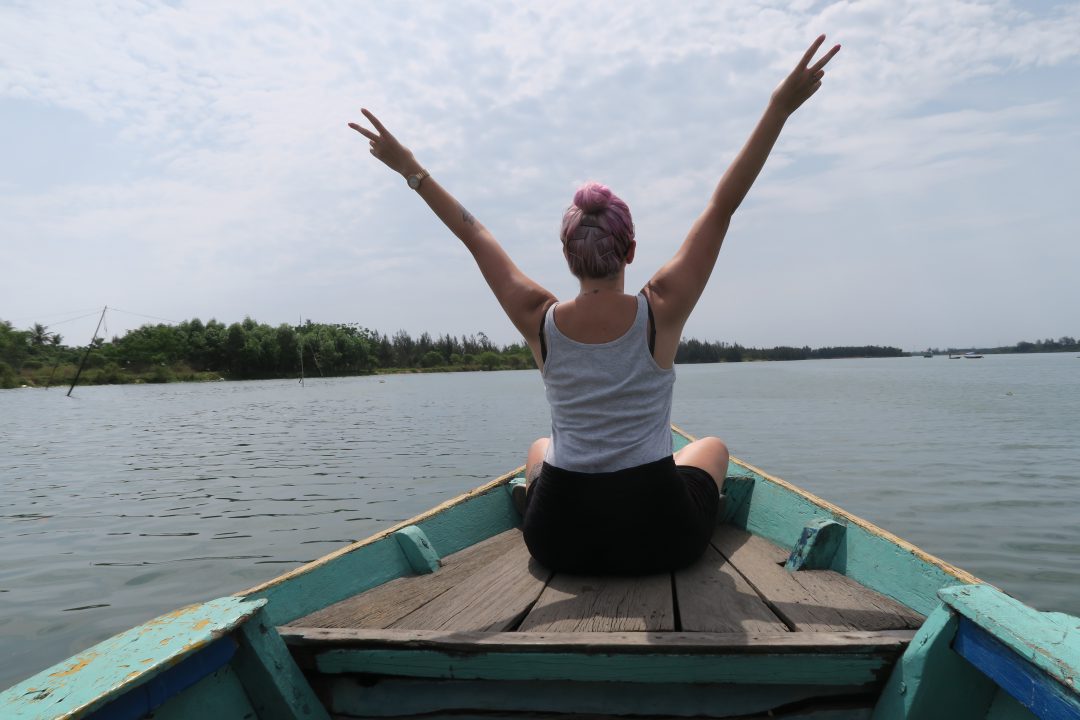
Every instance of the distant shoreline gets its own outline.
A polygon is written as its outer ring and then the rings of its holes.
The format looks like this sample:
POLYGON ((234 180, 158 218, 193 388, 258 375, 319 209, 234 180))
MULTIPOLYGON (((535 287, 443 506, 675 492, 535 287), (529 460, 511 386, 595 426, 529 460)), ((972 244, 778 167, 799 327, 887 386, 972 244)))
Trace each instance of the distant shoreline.
MULTIPOLYGON (((64 346, 62 336, 37 322, 28 330, 17 329, 8 321, 0 320, 0 387, 69 385, 78 374, 80 385, 96 385, 328 377, 437 372, 466 372, 536 368, 532 351, 524 341, 499 346, 483 332, 463 336, 421 334, 415 338, 402 329, 390 335, 352 323, 327 324, 308 321, 296 326, 284 324, 274 327, 248 318, 227 325, 214 319, 204 322, 196 318, 177 323, 147 324, 110 340, 95 338, 89 347, 64 346)), ((1080 350, 1080 343, 1067 336, 995 348, 929 348, 912 354, 894 346, 868 345, 747 347, 738 343, 682 338, 674 357, 677 365, 737 362, 884 357, 973 352, 981 354, 1080 350)))
MULTIPOLYGON (((252 380, 291 380, 299 382, 301 377, 293 375, 283 375, 259 377, 233 377, 214 371, 197 371, 182 366, 171 368, 162 368, 147 372, 130 372, 110 373, 108 379, 89 371, 84 372, 79 381, 78 386, 186 383, 237 382, 252 380)), ((494 372, 506 370, 526 370, 535 368, 482 367, 478 365, 464 366, 409 367, 401 368, 376 368, 366 372, 317 375, 306 375, 303 379, 308 381, 334 378, 426 374, 440 374, 486 372, 494 372)), ((76 370, 76 366, 58 367, 50 385, 41 379, 41 373, 22 373, 14 379, 22 384, 5 384, 0 389, 61 388, 70 386, 76 370)), ((978 350, 979 354, 1000 355, 1056 354, 1076 351, 1071 350, 1043 351, 1043 353, 978 350)), ((709 362, 677 362, 676 366, 727 364, 731 361, 718 360, 709 362)), ((751 359, 736 361, 744 363, 767 362, 797 362, 804 358, 794 358, 789 360, 751 359)), ((822 360, 845 359, 880 359, 872 356, 850 356, 829 358, 805 358, 822 360)), ((887 357, 919 357, 924 355, 920 351, 887 357)), ((964 351, 953 351, 953 357, 962 357, 964 351)), ((947 357, 947 352, 936 353, 947 357)))

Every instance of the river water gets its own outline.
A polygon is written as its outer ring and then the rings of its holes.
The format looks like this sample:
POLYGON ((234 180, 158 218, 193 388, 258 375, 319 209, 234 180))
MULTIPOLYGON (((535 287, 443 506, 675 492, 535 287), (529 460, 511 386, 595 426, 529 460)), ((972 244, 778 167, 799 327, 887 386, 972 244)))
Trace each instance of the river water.
MULTIPOLYGON (((0 391, 0 689, 110 635, 184 604, 239 591, 415 514, 522 464, 526 445, 545 432, 548 420, 541 379, 535 370, 307 380, 77 388, 71 399, 61 389, 0 391)), ((1043 609, 1080 614, 1080 359, 1066 354, 988 356, 980 360, 898 358, 678 366, 673 420, 691 434, 722 436, 737 457, 816 493, 1043 609)))

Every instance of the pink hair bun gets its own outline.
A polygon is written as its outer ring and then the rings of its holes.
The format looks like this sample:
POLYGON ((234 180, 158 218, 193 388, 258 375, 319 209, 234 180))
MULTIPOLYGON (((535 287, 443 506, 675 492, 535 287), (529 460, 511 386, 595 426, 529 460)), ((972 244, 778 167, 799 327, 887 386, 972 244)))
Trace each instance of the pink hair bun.
POLYGON ((624 265, 634 239, 634 228, 632 218, 627 204, 606 186, 597 182, 587 182, 575 192, 572 206, 565 212, 561 226, 560 235, 571 272, 579 278, 605 278, 615 276, 624 265), (589 222, 584 222, 585 216, 590 216, 589 222))
POLYGON ((613 193, 607 186, 597 182, 588 182, 579 188, 574 195, 573 203, 585 213, 590 214, 601 212, 610 206, 613 193))

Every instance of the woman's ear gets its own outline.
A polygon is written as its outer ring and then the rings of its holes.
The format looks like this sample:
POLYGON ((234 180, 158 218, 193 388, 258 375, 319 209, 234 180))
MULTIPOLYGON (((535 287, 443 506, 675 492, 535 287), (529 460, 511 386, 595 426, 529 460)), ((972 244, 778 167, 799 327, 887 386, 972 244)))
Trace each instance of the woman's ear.
POLYGON ((632 263, 635 255, 636 247, 636 241, 632 241, 627 252, 625 259, 625 263, 628 264, 632 263))

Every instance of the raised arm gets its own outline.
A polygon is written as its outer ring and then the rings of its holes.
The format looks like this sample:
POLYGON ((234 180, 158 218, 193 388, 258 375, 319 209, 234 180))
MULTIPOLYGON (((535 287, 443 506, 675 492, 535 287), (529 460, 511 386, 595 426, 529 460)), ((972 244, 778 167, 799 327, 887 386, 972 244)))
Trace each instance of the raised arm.
POLYGON ((348 123, 351 127, 369 140, 371 154, 396 172, 407 178, 423 176, 415 190, 436 215, 472 254, 481 272, 503 309, 533 350, 535 356, 539 357, 538 331, 544 309, 554 296, 529 278, 517 267, 491 233, 445 189, 423 169, 410 150, 394 137, 370 111, 363 109, 363 113, 375 130, 370 130, 356 123, 348 123))
POLYGON ((822 35, 816 39, 793 70, 774 91, 764 112, 746 143, 719 182, 704 212, 696 221, 675 256, 653 276, 646 288, 657 315, 658 334, 657 349, 670 344, 672 357, 684 324, 696 304, 708 281, 733 214, 745 197, 761 170, 788 117, 820 88, 825 66, 841 47, 837 44, 812 65, 811 61, 826 38, 822 35))

